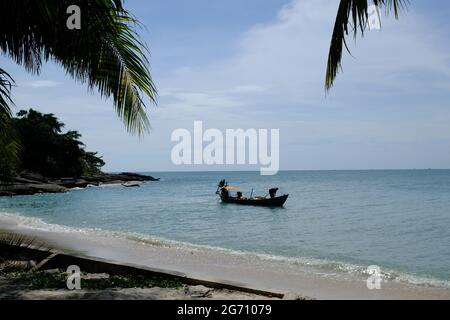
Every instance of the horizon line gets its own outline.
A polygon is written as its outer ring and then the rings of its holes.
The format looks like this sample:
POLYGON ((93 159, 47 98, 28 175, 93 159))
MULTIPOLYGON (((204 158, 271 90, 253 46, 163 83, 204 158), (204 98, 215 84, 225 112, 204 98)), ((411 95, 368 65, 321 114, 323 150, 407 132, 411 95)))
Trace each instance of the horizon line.
MULTIPOLYGON (((371 169, 290 169, 280 170, 277 172, 319 172, 354 171, 445 171, 450 170, 450 168, 408 168, 392 169, 394 168, 386 169, 382 169, 375 168, 371 169)), ((109 171, 104 171, 107 173, 119 173, 128 172, 147 173, 151 172, 158 173, 205 173, 212 172, 210 173, 218 172, 216 173, 239 172, 245 172, 249 173, 251 172, 260 173, 260 170, 187 170, 142 170, 111 170, 109 171)))

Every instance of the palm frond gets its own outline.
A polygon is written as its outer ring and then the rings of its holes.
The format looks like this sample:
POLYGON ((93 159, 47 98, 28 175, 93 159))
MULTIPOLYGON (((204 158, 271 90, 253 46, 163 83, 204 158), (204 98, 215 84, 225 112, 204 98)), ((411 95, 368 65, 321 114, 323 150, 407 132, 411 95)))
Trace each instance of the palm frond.
POLYGON ((11 113, 11 105, 13 105, 13 101, 11 97, 11 89, 14 83, 13 79, 7 72, 0 68, 0 176, 8 176, 12 170, 19 161, 20 145, 19 140, 12 124, 11 113))
MULTIPOLYGON (((0 246, 17 247, 29 249, 39 249, 39 250, 45 247, 43 242, 39 240, 38 240, 34 237, 32 237, 24 235, 1 232, 0 235, 0 246)), ((3 250, 1 254, 4 254, 3 250)), ((2 258, 5 259, 5 257, 2 258)))
MULTIPOLYGON (((325 88, 328 92, 332 87, 339 71, 343 69, 341 64, 344 46, 350 54, 346 41, 346 36, 348 36, 351 30, 355 39, 360 31, 362 37, 367 27, 368 18, 368 0, 341 0, 339 5, 335 23, 329 51, 325 82, 325 88)), ((385 8, 386 13, 394 12, 395 18, 398 19, 400 10, 406 10, 410 0, 373 0, 373 3, 379 8, 385 8)))
POLYGON ((135 31, 140 24, 124 9, 122 0, 12 0, 1 0, 0 5, 0 50, 31 72, 39 73, 43 61, 53 60, 62 66, 68 74, 77 80, 87 84, 90 91, 98 90, 105 98, 112 98, 116 111, 130 132, 141 134, 150 128, 146 110, 146 97, 153 105, 157 99, 156 89, 151 76, 147 56, 148 50, 135 31), (74 3, 80 6, 82 14, 82 30, 69 30, 66 26, 67 15, 66 8, 74 3))
MULTIPOLYGON (((0 114, 11 116, 11 110, 10 106, 13 102, 12 98, 11 97, 11 90, 14 83, 14 81, 10 75, 4 70, 0 68, 0 114)), ((2 120, 1 118, 0 121, 2 120)))
POLYGON ((0 273, 5 272, 12 272, 29 270, 36 266, 36 263, 45 258, 49 255, 50 250, 46 243, 33 237, 23 235, 6 233, 0 233, 0 273))

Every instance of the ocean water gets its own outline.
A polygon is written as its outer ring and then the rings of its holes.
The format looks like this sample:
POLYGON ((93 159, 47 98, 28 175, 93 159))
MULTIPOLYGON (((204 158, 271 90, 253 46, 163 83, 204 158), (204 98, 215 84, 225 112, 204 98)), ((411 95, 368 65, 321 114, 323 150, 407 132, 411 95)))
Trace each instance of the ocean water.
POLYGON ((0 212, 39 220, 46 224, 81 229, 86 228, 136 236, 142 239, 156 239, 224 249, 241 254, 257 254, 263 259, 275 259, 294 264, 313 266, 334 273, 363 273, 369 265, 379 265, 386 276, 399 281, 408 281, 423 285, 450 286, 450 170, 394 170, 387 171, 286 171, 274 176, 260 176, 258 172, 224 172, 158 173, 162 181, 146 183, 140 188, 124 188, 120 186, 95 187, 53 195, 47 194, 0 199, 0 212), (232 185, 239 185, 246 196, 254 189, 254 195, 265 195, 270 187, 278 186, 281 193, 289 193, 290 197, 284 208, 264 208, 222 204, 215 193, 218 181, 224 178, 232 185))

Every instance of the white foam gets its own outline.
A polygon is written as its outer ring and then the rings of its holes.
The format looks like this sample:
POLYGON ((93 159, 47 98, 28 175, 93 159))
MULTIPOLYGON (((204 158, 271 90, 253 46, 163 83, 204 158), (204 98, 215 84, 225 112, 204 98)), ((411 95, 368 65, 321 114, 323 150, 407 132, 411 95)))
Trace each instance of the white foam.
POLYGON ((122 183, 109 183, 107 184, 101 184, 97 186, 94 187, 103 188, 108 188, 123 187, 122 183))
MULTIPOLYGON (((261 261, 268 261, 284 263, 294 266, 308 267, 308 271, 321 276, 328 277, 347 278, 348 276, 355 277, 367 277, 367 266, 364 266, 331 260, 302 257, 292 257, 280 256, 269 254, 237 250, 206 245, 201 245, 167 239, 134 232, 126 232, 112 231, 95 228, 79 228, 47 223, 43 219, 34 217, 27 217, 15 214, 0 212, 0 219, 5 218, 14 221, 19 228, 29 229, 47 232, 64 233, 87 234, 94 236, 111 237, 151 246, 185 249, 193 251, 202 251, 209 250, 229 255, 249 257, 261 261)), ((396 282, 429 287, 433 287, 450 288, 450 281, 443 280, 415 275, 382 268, 383 271, 381 275, 383 279, 396 282)))

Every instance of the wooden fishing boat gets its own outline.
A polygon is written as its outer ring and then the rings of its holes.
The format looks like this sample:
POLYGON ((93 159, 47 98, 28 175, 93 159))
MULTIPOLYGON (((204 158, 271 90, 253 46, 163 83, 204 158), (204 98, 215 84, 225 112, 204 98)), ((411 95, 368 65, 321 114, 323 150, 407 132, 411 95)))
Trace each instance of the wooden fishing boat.
POLYGON ((237 196, 231 196, 229 191, 235 190, 239 190, 239 187, 233 186, 228 185, 225 180, 220 181, 216 193, 220 196, 222 203, 228 203, 242 205, 254 206, 275 207, 282 207, 288 199, 289 195, 287 194, 277 197, 276 194, 279 188, 273 188, 269 190, 270 197, 253 197, 253 189, 250 198, 243 197, 242 192, 237 192, 237 196))
POLYGON ((288 199, 289 195, 284 195, 282 196, 273 198, 269 198, 259 197, 249 199, 245 198, 230 197, 226 197, 220 196, 223 203, 230 203, 242 205, 258 206, 273 207, 282 207, 288 199))

